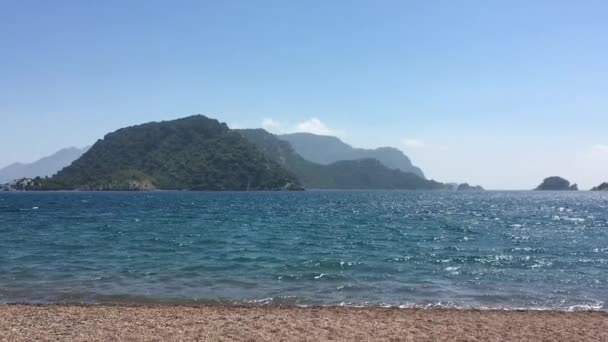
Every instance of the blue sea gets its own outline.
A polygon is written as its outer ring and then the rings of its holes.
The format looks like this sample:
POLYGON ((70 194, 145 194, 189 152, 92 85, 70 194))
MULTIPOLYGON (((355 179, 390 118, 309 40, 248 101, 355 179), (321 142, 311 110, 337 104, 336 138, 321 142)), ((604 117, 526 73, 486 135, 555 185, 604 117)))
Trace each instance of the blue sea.
POLYGON ((191 303, 323 305, 431 307, 566 309, 608 309, 608 193, 582 192, 308 191, 304 192, 170 192, 126 193, 53 192, 43 193, 0 193, 0 302, 63 303, 191 303))

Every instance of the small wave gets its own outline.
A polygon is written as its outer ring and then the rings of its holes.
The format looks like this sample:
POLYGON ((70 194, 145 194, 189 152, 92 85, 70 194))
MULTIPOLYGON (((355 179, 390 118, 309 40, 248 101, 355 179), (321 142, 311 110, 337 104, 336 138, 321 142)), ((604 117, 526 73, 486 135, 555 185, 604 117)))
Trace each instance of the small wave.
POLYGON ((249 299, 241 301, 233 301, 233 304, 239 305, 242 304, 258 305, 262 306, 273 305, 288 305, 301 306, 305 306, 300 303, 301 299, 296 296, 278 296, 274 297, 269 297, 257 299, 249 299))
POLYGON ((586 221, 586 219, 584 218, 574 217, 564 216, 560 216, 554 215, 552 218, 552 220, 557 221, 567 221, 571 222, 582 223, 586 221))
POLYGON ((332 281, 348 280, 347 276, 343 274, 331 273, 299 273, 295 274, 286 274, 277 276, 276 280, 285 281, 317 281, 321 280, 332 281))

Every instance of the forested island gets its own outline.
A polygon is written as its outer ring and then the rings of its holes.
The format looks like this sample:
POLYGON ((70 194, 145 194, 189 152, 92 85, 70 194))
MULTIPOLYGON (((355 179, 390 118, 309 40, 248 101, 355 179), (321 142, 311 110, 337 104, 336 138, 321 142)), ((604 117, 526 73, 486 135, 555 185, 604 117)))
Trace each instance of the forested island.
POLYGON ((431 190, 446 189, 445 184, 424 178, 405 156, 396 155, 403 168, 411 167, 414 172, 406 172, 401 169, 388 167, 377 159, 369 158, 341 160, 327 164, 315 163, 304 158, 293 149, 290 143, 262 129, 232 130, 226 124, 202 115, 196 115, 176 120, 154 122, 123 128, 106 135, 70 164, 52 176, 19 179, 3 185, 2 190, 90 190, 99 191, 110 190, 133 191, 168 190, 208 190, 212 191, 231 190, 239 191, 268 190, 301 190, 305 188, 324 189, 418 189, 431 190))

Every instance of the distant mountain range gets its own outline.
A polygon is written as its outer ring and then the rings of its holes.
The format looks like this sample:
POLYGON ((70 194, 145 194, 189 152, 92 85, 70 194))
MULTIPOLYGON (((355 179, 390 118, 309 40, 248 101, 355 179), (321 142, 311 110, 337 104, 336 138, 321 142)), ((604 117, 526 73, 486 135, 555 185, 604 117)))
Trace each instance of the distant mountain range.
MULTIPOLYGON (((341 160, 325 165, 313 162, 304 158, 285 140, 281 140, 284 136, 275 136, 262 129, 244 129, 238 131, 248 140, 257 146, 260 151, 295 175, 306 188, 329 189, 441 189, 445 186, 441 183, 427 180, 415 174, 387 167, 376 159, 368 158, 353 160, 341 160)), ((310 136, 319 137, 323 140, 328 137, 310 136)))
POLYGON ((375 149, 369 149, 355 148, 345 143, 336 137, 330 136, 324 136, 307 133, 294 133, 290 134, 279 135, 278 138, 289 142, 295 151, 304 158, 315 163, 327 165, 339 161, 365 159, 376 159, 390 169, 398 169, 404 172, 412 173, 424 179, 425 177, 421 169, 413 165, 409 158, 401 151, 392 147, 383 147, 375 149))
POLYGON ((87 151, 90 147, 81 148, 71 147, 69 148, 62 149, 50 156, 42 158, 32 163, 15 163, 1 169, 0 170, 0 183, 6 183, 17 179, 24 178, 44 177, 53 175, 65 167, 69 165, 87 151))
POLYGON ((19 169, 12 165, 3 181, 7 182, 14 179, 41 177, 31 181, 19 182, 14 188, 49 190, 151 190, 155 189, 178 190, 276 190, 281 189, 296 190, 302 187, 324 189, 449 189, 445 184, 425 179, 423 173, 399 150, 389 147, 370 150, 354 148, 336 138, 303 133, 275 136, 262 129, 231 130, 227 125, 201 115, 196 115, 177 120, 148 123, 120 129, 99 140, 89 149, 66 149, 32 164, 14 164, 29 167, 19 169), (44 169, 39 165, 53 165, 44 169))

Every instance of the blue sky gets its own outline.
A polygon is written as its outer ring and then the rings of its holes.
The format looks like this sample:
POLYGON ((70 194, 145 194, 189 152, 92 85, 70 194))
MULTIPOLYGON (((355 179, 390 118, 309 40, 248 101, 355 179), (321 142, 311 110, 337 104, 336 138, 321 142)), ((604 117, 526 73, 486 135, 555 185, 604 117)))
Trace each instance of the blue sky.
POLYGON ((363 148, 390 145, 403 149, 429 176, 442 181, 470 182, 497 189, 523 189, 533 187, 545 176, 562 175, 586 188, 608 180, 608 2, 604 1, 168 1, 0 1, 0 167, 15 161, 32 161, 63 147, 89 145, 108 132, 127 125, 203 113, 237 127, 266 127, 275 132, 309 131, 339 135, 344 141, 363 148))

